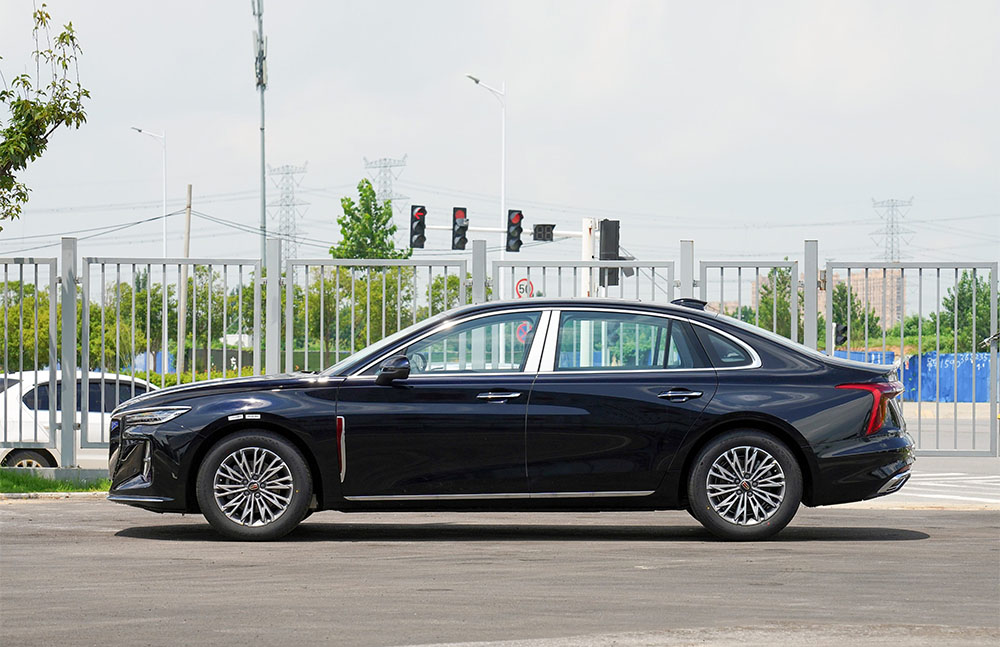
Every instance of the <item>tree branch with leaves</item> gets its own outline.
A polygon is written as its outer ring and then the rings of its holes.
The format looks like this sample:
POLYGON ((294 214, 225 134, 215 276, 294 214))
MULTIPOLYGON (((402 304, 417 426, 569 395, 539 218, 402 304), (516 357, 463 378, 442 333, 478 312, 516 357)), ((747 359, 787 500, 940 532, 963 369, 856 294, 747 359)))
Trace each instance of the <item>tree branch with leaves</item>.
POLYGON ((14 77, 8 86, 6 79, 0 74, 3 87, 0 91, 0 101, 6 109, 6 117, 0 124, 0 220, 8 220, 20 217, 23 205, 28 201, 30 189, 14 177, 44 153, 52 135, 60 126, 77 129, 85 123, 87 118, 83 103, 91 95, 80 83, 78 60, 82 52, 72 23, 67 23, 53 41, 50 30, 51 18, 44 4, 33 12, 35 49, 32 56, 35 62, 35 75, 24 73, 14 77))

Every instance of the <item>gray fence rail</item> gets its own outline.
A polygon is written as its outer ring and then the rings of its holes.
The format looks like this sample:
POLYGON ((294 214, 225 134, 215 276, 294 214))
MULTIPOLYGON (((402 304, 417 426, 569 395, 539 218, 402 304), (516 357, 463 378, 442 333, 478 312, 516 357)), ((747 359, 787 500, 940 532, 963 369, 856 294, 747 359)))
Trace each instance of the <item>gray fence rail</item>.
POLYGON ((821 272, 817 241, 807 241, 800 259, 763 261, 695 260, 694 242, 681 240, 676 261, 487 261, 485 242, 474 240, 469 258, 425 259, 280 259, 280 241, 269 241, 267 267, 282 269, 263 276, 259 259, 77 258, 75 239, 64 239, 61 258, 1 258, 3 342, 2 359, 4 414, 0 448, 54 449, 62 465, 76 465, 77 451, 107 448, 107 415, 116 403, 144 390, 217 376, 320 370, 401 329, 459 305, 495 299, 589 296, 659 302, 697 295, 716 309, 833 355, 898 365, 904 413, 922 454, 996 456, 998 452, 997 263, 827 263, 821 272), (979 342, 992 335, 988 348, 979 342))

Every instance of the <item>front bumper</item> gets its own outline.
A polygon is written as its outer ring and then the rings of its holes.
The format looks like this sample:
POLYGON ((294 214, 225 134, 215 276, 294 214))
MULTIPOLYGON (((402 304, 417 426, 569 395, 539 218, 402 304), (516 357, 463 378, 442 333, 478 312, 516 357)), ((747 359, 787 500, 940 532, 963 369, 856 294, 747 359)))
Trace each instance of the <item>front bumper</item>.
POLYGON ((193 432, 176 424, 158 426, 155 431, 139 433, 113 431, 110 445, 109 468, 112 483, 107 500, 159 512, 190 512, 191 505, 187 498, 186 484, 188 477, 185 464, 181 459, 186 449, 197 435, 193 432))

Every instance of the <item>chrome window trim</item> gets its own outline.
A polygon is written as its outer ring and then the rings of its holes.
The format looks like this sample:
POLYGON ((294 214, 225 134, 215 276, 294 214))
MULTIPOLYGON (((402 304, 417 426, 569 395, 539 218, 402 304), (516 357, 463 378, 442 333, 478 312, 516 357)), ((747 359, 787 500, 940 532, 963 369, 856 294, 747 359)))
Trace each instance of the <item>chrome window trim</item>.
POLYGON ((447 494, 405 495, 367 495, 347 496, 343 497, 350 501, 430 501, 453 500, 485 500, 508 499, 545 499, 641 497, 653 495, 655 491, 650 490, 648 491, 614 491, 584 492, 545 492, 495 493, 447 494))
MULTIPOLYGON (((462 318, 444 322, 417 337, 404 341, 352 373, 346 377, 369 377, 362 374, 379 363, 392 356, 400 349, 416 343, 436 333, 459 324, 489 316, 508 314, 520 312, 539 312, 539 326, 541 325, 542 317, 547 310, 544 306, 524 304, 523 306, 517 306, 501 310, 484 312, 462 318)), ((434 377, 446 375, 516 375, 527 374, 527 370, 523 371, 484 372, 466 373, 450 373, 442 372, 436 373, 434 377)), ((537 330, 532 339, 532 347, 538 339, 537 330)), ((529 358, 532 350, 529 347, 529 358)), ((525 367, 527 369, 527 361, 525 367)))
POLYGON ((546 339, 546 349, 538 374, 553 375, 584 375, 605 374, 610 375, 642 373, 710 372, 723 371, 746 370, 760 368, 762 364, 759 354, 749 345, 733 335, 710 325, 678 315, 620 308, 582 308, 578 309, 555 309, 549 323, 553 334, 546 339), (752 359, 751 364, 731 367, 675 368, 626 369, 610 370, 555 370, 555 363, 561 319, 564 312, 610 313, 651 316, 679 321, 700 326, 723 336, 732 341, 747 352, 752 359))

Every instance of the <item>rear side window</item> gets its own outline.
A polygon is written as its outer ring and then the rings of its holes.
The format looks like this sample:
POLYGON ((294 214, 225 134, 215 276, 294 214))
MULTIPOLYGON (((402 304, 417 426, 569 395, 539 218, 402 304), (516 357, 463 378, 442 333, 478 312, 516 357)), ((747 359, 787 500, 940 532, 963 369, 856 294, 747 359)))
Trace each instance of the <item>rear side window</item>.
POLYGON ((636 313, 598 312, 577 312, 567 311, 562 313, 559 326, 558 351, 555 367, 556 371, 601 371, 683 369, 701 368, 707 365, 697 347, 697 343, 690 339, 687 324, 673 319, 636 313))
POLYGON ((10 378, 5 375, 0 382, 0 394, 8 388, 15 386, 21 381, 17 379, 10 378))
POLYGON ((742 346, 731 339, 719 333, 700 326, 695 327, 704 347, 711 357, 713 364, 718 368, 732 368, 753 365, 753 358, 742 346))

